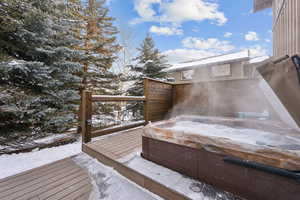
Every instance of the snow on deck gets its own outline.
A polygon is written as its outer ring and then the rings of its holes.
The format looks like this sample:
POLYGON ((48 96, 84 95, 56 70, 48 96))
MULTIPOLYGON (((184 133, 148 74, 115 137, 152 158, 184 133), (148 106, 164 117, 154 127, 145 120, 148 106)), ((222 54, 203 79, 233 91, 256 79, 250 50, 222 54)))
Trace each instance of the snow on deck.
POLYGON ((219 190, 215 189, 214 187, 193 179, 183 175, 179 173, 164 167, 156 164, 150 161, 146 160, 139 156, 141 154, 138 152, 130 158, 128 161, 126 161, 127 166, 156 181, 166 186, 171 189, 180 193, 191 199, 196 200, 214 200, 218 199, 229 200, 233 200, 236 198, 232 194, 219 190))
POLYGON ((215 64, 222 62, 227 62, 235 60, 244 59, 249 59, 249 52, 247 51, 244 51, 240 52, 217 56, 206 58, 196 61, 189 62, 176 64, 171 67, 166 69, 165 71, 171 71, 182 70, 186 68, 195 67, 203 67, 208 65, 215 64))
POLYGON ((104 165, 87 155, 83 153, 73 159, 77 164, 84 168, 88 170, 90 177, 92 181, 93 188, 89 200, 96 200, 100 199, 111 200, 160 200, 161 198, 139 186, 122 176, 116 171, 112 168, 104 165))
POLYGON ((23 153, 7 155, 0 155, 0 179, 20 173, 40 166, 72 156, 81 153, 81 141, 79 141, 74 143, 61 146, 44 149, 40 150, 41 151, 36 150, 28 153, 23 153))

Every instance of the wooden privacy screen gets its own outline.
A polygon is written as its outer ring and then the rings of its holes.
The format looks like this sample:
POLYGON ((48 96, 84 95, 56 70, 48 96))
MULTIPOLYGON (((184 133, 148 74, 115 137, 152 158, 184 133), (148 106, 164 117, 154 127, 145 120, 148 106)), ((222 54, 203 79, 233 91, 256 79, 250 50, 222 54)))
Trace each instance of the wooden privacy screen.
POLYGON ((146 97, 146 101, 144 111, 144 117, 146 122, 153 121, 157 121, 162 120, 166 117, 168 113, 172 108, 172 93, 173 87, 171 83, 168 83, 152 79, 146 78, 144 80, 144 96, 146 97))
POLYGON ((264 110, 268 110, 273 118, 277 118, 277 115, 269 103, 258 85, 260 81, 253 79, 255 80, 228 80, 224 81, 202 82, 191 84, 173 84, 173 103, 174 107, 172 111, 173 115, 186 114, 192 114, 217 116, 233 117, 237 115, 237 112, 258 112, 262 113, 264 110))

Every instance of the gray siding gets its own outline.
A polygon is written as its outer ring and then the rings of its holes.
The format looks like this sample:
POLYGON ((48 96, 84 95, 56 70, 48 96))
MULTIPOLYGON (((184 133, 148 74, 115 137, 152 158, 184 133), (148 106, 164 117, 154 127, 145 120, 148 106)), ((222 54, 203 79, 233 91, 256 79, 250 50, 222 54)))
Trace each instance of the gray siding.
POLYGON ((274 0, 273 3, 273 53, 275 57, 278 57, 286 55, 292 55, 300 53, 300 0, 274 0))

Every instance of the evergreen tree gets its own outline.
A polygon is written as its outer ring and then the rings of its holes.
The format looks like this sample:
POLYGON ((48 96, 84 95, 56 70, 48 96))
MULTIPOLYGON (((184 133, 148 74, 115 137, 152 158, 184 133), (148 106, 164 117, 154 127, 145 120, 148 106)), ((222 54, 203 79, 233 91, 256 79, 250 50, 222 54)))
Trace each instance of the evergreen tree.
POLYGON ((71 29, 73 22, 70 15, 66 10, 66 5, 57 1, 49 0, 1 0, 0 5, 0 73, 0 134, 13 137, 19 137, 24 133, 37 136, 42 136, 36 133, 55 133, 62 132, 73 126, 75 118, 73 113, 78 108, 74 101, 78 99, 78 90, 81 80, 79 76, 82 68, 81 64, 75 60, 84 59, 85 55, 80 51, 69 48, 79 43, 73 36, 71 29))
MULTIPOLYGON (((138 63, 135 65, 130 67, 133 75, 132 75, 131 79, 136 81, 134 85, 127 91, 128 95, 133 96, 143 96, 144 91, 143 90, 143 83, 144 77, 147 77, 157 79, 162 79, 166 78, 166 73, 162 70, 169 66, 166 62, 165 56, 161 54, 159 50, 155 46, 153 39, 150 35, 147 35, 138 49, 139 54, 134 60, 138 63)), ((135 118, 141 118, 143 113, 142 112, 143 108, 141 104, 136 103, 128 105, 128 109, 132 111, 135 118)))
MULTIPOLYGON (((87 67, 87 73, 85 86, 89 90, 93 92, 93 94, 110 95, 117 95, 120 93, 119 89, 120 81, 118 76, 109 71, 117 57, 117 54, 121 48, 117 43, 116 35, 118 32, 117 28, 113 24, 115 19, 109 16, 109 9, 105 5, 105 0, 89 0, 88 6, 86 9, 86 13, 88 25, 87 27, 86 50, 88 57, 85 64, 87 67)), ((114 124, 116 117, 114 111, 119 109, 118 103, 97 103, 95 106, 96 117, 100 118, 96 126, 103 127, 114 124)))
POLYGON ((117 28, 113 24, 114 18, 108 16, 109 10, 105 5, 105 0, 89 0, 88 6, 85 11, 87 18, 87 30, 85 50, 88 55, 88 59, 84 62, 87 67, 87 88, 95 93, 100 94, 106 94, 113 95, 118 88, 118 84, 116 84, 116 77, 111 73, 109 71, 117 57, 116 57, 118 52, 121 48, 117 43, 116 35, 118 32, 117 28))
MULTIPOLYGON (((83 78, 81 91, 84 89, 94 92, 92 94, 113 95, 119 94, 119 86, 120 84, 119 77, 109 71, 116 58, 117 53, 122 48, 117 44, 116 35, 118 32, 117 28, 113 25, 114 19, 115 18, 109 17, 109 9, 105 7, 105 0, 87 0, 85 6, 78 9, 70 8, 70 13, 71 11, 74 20, 78 22, 77 25, 72 29, 76 38, 80 39, 81 43, 74 46, 74 49, 80 50, 85 52, 86 58, 80 61, 83 66, 84 73, 83 78)), ((102 127, 109 123, 113 122, 115 118, 113 111, 117 108, 115 103, 98 103, 94 105, 96 113, 101 120, 96 120, 100 122, 98 126, 102 127)), ((81 4, 80 0, 69 0, 69 4, 81 4)))

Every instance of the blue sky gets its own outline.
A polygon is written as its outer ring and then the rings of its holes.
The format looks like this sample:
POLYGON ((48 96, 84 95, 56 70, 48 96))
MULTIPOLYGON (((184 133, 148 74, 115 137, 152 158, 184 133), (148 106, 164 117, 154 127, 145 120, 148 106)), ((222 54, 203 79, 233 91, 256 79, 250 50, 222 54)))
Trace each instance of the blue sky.
POLYGON ((271 31, 272 27, 272 14, 270 9, 265 10, 257 13, 252 13, 253 0, 110 0, 109 5, 110 11, 110 15, 116 18, 121 32, 131 31, 134 35, 133 46, 138 46, 148 32, 153 36, 156 45, 159 50, 167 55, 169 62, 172 63, 209 56, 249 49, 253 57, 264 55, 272 55, 272 35, 271 31))

